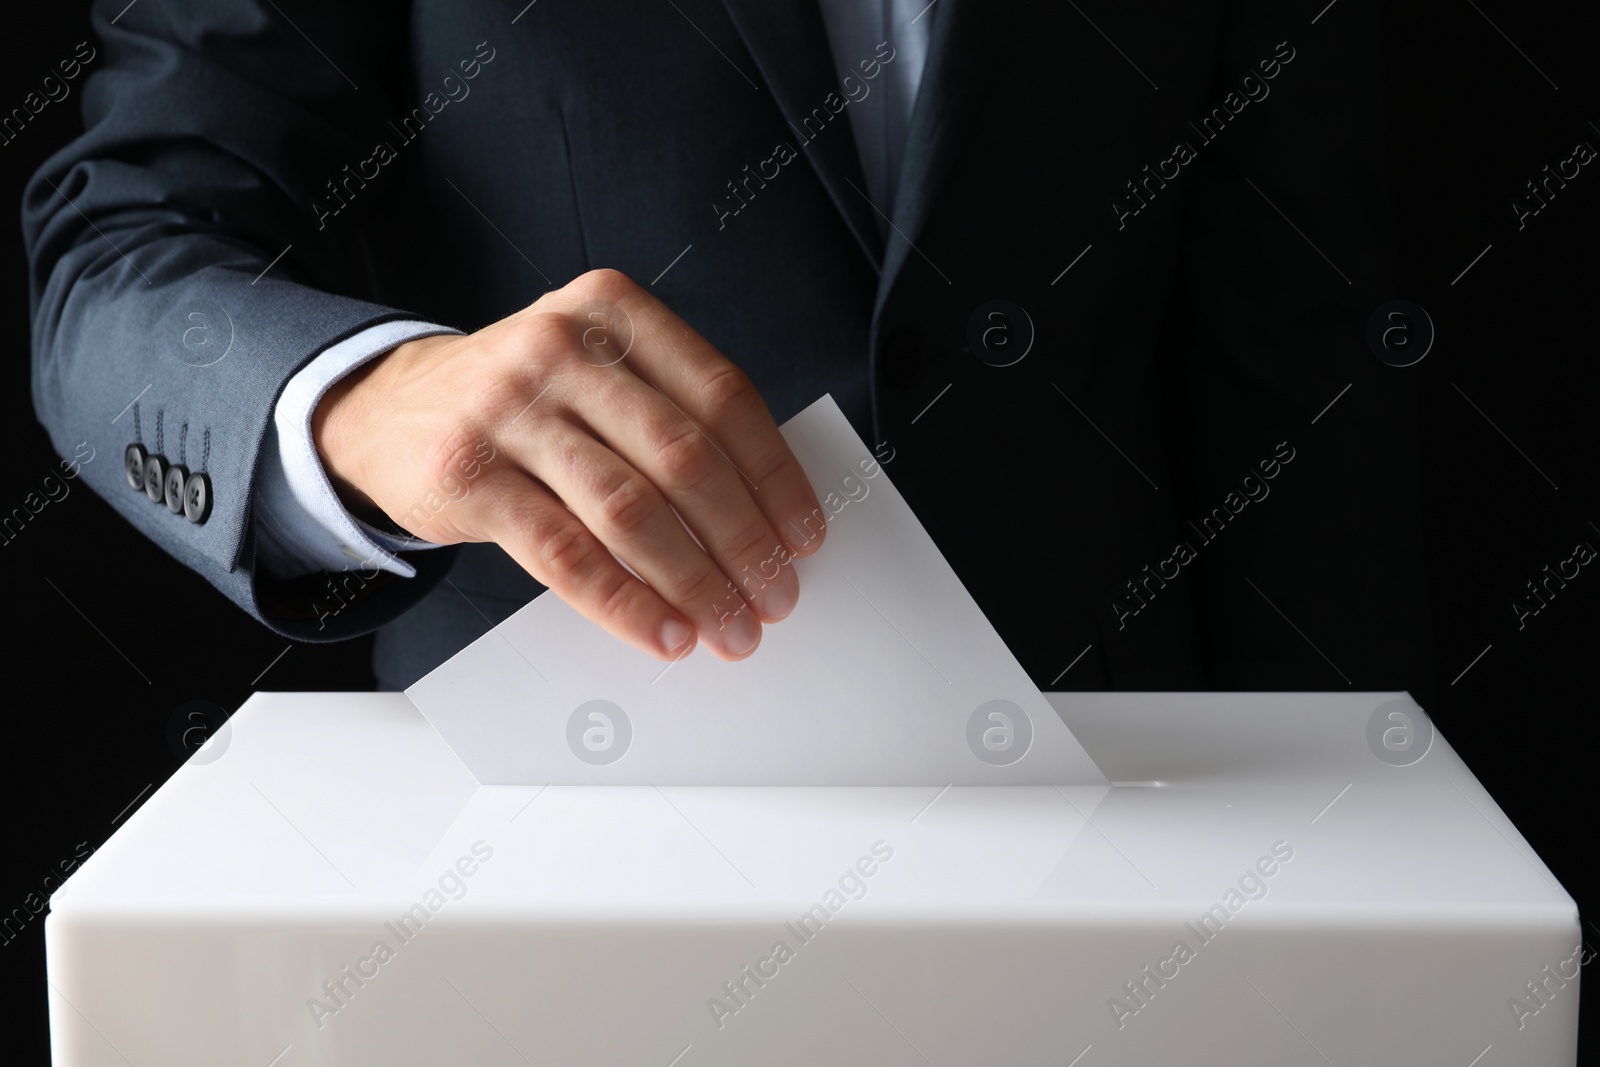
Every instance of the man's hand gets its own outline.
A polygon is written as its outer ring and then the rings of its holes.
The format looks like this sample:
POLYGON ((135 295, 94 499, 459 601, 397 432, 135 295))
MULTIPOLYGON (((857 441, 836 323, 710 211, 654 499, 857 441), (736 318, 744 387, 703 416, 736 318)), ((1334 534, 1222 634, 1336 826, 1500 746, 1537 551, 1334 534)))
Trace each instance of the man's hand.
POLYGON ((819 501, 749 378, 660 302, 617 271, 599 270, 584 275, 513 315, 466 337, 436 336, 405 343, 341 380, 320 401, 312 417, 315 442, 343 502, 354 509, 377 508, 417 536, 439 543, 494 541, 537 580, 613 634, 662 659, 685 656, 698 636, 722 659, 743 659, 759 644, 762 623, 790 614, 800 591, 791 560, 816 550, 823 534, 819 501), (450 497, 446 506, 417 506, 450 497))

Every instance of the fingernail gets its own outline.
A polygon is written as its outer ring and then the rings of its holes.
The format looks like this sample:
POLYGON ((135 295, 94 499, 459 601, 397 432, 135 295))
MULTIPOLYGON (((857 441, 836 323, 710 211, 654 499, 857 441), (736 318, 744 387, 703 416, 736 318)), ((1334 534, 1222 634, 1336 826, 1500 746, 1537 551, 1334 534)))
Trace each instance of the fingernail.
POLYGON ((741 655, 755 648, 760 638, 760 627, 752 610, 742 606, 724 625, 720 633, 724 649, 731 655, 741 655))
POLYGON ((662 645, 667 652, 674 653, 680 651, 682 647, 693 635, 693 631, 686 623, 674 618, 670 618, 661 625, 660 638, 662 645))

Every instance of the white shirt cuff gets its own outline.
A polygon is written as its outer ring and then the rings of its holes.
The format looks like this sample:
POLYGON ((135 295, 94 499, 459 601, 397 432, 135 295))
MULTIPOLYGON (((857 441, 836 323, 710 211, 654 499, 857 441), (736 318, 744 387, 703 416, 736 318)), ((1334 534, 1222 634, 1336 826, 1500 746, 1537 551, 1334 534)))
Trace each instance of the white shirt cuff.
POLYGON ((352 515, 339 499, 328 478, 312 438, 311 421, 316 404, 335 382, 361 365, 409 340, 460 331, 412 319, 374 325, 324 350, 291 377, 276 404, 260 454, 254 496, 258 564, 277 578, 287 579, 320 572, 335 572, 375 566, 405 577, 415 577, 415 568, 394 553, 441 547, 413 536, 389 534, 352 515))

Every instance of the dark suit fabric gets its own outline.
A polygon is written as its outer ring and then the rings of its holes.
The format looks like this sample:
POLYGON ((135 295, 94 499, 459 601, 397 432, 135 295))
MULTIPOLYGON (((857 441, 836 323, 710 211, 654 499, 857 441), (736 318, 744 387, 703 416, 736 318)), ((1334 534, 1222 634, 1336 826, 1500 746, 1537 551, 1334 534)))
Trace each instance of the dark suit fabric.
POLYGON ((87 132, 44 166, 27 193, 23 222, 35 272, 35 407, 63 451, 84 437, 117 453, 133 438, 132 417, 110 420, 138 393, 139 432, 208 440, 215 512, 203 526, 170 521, 99 464, 84 477, 130 521, 275 631, 299 640, 335 640, 381 627, 376 666, 384 686, 406 685, 540 590, 493 545, 414 554, 418 578, 374 580, 351 607, 318 620, 320 578, 278 583, 255 567, 250 489, 265 427, 284 381, 328 345, 387 318, 417 317, 472 331, 596 267, 618 268, 652 291, 751 375, 780 421, 830 391, 914 509, 1036 683, 1083 689, 1417 687, 1427 672, 1414 383, 1366 347, 1367 316, 1393 293, 1377 8, 1348 2, 1313 24, 1267 2, 1130 3, 1095 10, 1015 0, 940 0, 887 241, 865 189, 820 17, 811 5, 715 0, 652 4, 443 0, 404 4, 170 0, 96 8, 107 57, 83 93, 87 132), (996 299, 1022 309, 1031 346, 1019 363, 996 367, 972 350, 974 313, 996 299), (195 368, 173 354, 189 312, 227 309, 238 348, 215 367, 195 368), (447 99, 445 78, 488 50, 464 96, 447 99), (1271 491, 1240 506, 1243 475, 1271 491), (1261 466, 1286 449, 1294 454, 1267 482, 1261 466), (1194 157, 1161 177, 1180 142, 1194 157), (393 155, 366 181, 379 143, 393 155), (1210 539, 1200 521, 1228 508, 1210 539), (1193 560, 1163 566, 1184 542, 1193 560))

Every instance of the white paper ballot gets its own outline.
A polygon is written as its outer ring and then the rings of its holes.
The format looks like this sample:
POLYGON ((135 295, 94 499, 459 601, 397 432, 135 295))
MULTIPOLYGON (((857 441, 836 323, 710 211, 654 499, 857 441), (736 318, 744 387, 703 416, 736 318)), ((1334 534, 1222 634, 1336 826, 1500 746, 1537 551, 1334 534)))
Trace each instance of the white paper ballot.
POLYGON ((1104 777, 1010 652, 831 397, 823 397, 781 428, 823 505, 827 530, 823 545, 811 557, 786 564, 797 568, 801 597, 791 616, 765 627, 758 650, 744 661, 725 663, 700 646, 676 663, 659 662, 604 631, 550 592, 542 595, 408 689, 407 695, 483 784, 866 785, 1100 784, 1104 777))

